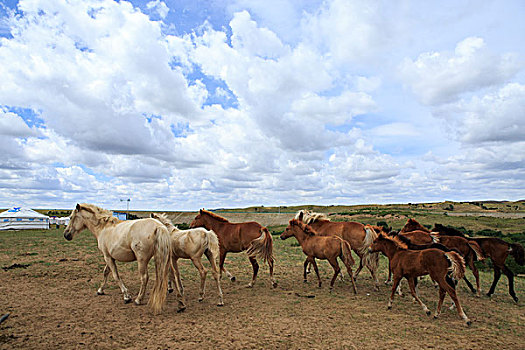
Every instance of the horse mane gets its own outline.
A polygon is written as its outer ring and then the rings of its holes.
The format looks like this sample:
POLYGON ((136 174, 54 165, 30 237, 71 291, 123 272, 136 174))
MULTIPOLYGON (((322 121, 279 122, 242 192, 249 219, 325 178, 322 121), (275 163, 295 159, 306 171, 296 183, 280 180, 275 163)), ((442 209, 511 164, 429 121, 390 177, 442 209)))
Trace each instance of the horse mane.
MULTIPOLYGON (((401 236, 395 236, 393 237, 388 235, 384 233, 380 233, 378 236, 378 238, 379 238, 391 241, 399 248, 403 250, 408 250, 407 242, 406 244, 404 241, 399 237, 401 236)), ((410 241, 407 237, 408 241, 409 243, 410 241)))
POLYGON ((177 232, 181 230, 177 228, 167 216, 166 214, 160 213, 152 213, 151 212, 150 217, 156 219, 166 226, 170 231, 174 231, 177 232))
POLYGON ((451 236, 459 236, 465 238, 467 238, 465 234, 455 228, 449 226, 445 226, 441 224, 437 223, 434 226, 433 231, 437 232, 442 235, 451 236))
POLYGON ((119 219, 113 216, 113 214, 111 211, 104 209, 92 204, 87 203, 84 203, 80 204, 81 209, 84 209, 92 213, 95 217, 95 218, 98 222, 98 224, 103 223, 115 223, 115 224, 119 222, 119 219))
POLYGON ((201 209, 200 213, 205 214, 206 214, 211 217, 217 220, 217 221, 226 222, 230 223, 229 222, 227 219, 212 212, 207 210, 201 209))
POLYGON ((307 224, 309 224, 313 223, 317 221, 330 221, 330 220, 327 215, 323 213, 319 213, 311 212, 305 209, 298 211, 294 219, 298 219, 301 213, 303 214, 303 218, 302 221, 307 224))
POLYGON ((403 235, 399 235, 395 237, 402 243, 406 245, 407 247, 411 245, 412 245, 412 241, 407 237, 403 235))
POLYGON ((312 227, 305 223, 295 218, 289 221, 290 226, 291 225, 295 225, 299 226, 304 233, 309 236, 313 236, 317 235, 317 233, 312 227))

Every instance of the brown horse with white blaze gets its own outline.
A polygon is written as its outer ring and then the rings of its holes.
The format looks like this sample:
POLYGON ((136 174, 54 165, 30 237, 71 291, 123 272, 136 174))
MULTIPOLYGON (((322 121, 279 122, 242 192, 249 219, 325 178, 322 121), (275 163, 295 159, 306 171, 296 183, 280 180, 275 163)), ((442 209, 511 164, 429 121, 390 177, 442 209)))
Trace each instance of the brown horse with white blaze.
POLYGON ((349 243, 337 236, 320 236, 308 225, 296 219, 291 219, 287 227, 280 237, 283 241, 288 238, 294 236, 300 244, 305 255, 307 255, 307 259, 304 264, 304 282, 307 282, 307 273, 306 271, 308 263, 311 263, 314 267, 318 280, 319 288, 322 285, 317 265, 315 261, 315 258, 327 260, 335 271, 330 283, 330 290, 332 290, 336 278, 340 271, 339 265, 337 261, 337 256, 341 259, 346 267, 352 283, 354 293, 357 293, 357 291, 351 267, 354 263, 351 253, 351 247, 349 243))
POLYGON ((394 280, 388 305, 388 309, 392 309, 392 304, 396 289, 401 279, 405 277, 408 281, 411 293, 415 300, 420 304, 427 315, 430 315, 430 311, 420 299, 415 289, 416 283, 416 278, 428 274, 439 286, 439 299, 434 318, 439 316, 445 295, 448 293, 454 302, 456 306, 459 316, 470 326, 471 322, 463 311, 456 293, 454 282, 450 276, 458 280, 464 277, 465 265, 462 257, 455 252, 445 252, 435 248, 420 250, 408 250, 406 245, 395 238, 389 237, 383 234, 379 235, 369 249, 373 252, 381 252, 386 255, 389 260, 394 276, 394 280))
POLYGON ((227 274, 231 281, 235 281, 235 277, 224 268, 225 257, 228 252, 239 252, 246 251, 253 269, 253 273, 252 280, 247 287, 252 288, 255 282, 259 268, 257 257, 268 263, 271 283, 274 288, 277 284, 273 277, 274 258, 273 257, 273 240, 267 228, 255 222, 232 223, 220 216, 207 210, 201 209, 190 225, 190 228, 201 227, 214 231, 217 235, 219 240, 219 268, 222 274, 223 271, 227 274))

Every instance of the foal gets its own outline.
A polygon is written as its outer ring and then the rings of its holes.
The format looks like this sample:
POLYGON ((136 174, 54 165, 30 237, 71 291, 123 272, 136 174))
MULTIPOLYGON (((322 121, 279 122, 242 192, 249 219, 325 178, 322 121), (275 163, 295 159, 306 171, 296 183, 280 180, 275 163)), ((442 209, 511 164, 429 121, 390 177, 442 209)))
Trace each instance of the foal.
POLYGON ((388 305, 388 309, 392 309, 392 304, 395 292, 400 281, 404 276, 408 281, 411 293, 415 300, 422 306, 424 310, 429 316, 431 312, 419 298, 415 289, 415 281, 417 277, 429 274, 432 279, 438 283, 439 287, 439 300, 434 318, 439 316, 445 295, 448 293, 454 302, 458 311, 459 316, 470 326, 471 322, 463 311, 456 294, 454 283, 450 275, 457 280, 463 278, 465 271, 465 265, 462 257, 455 252, 444 252, 438 249, 431 248, 419 251, 408 250, 406 245, 395 238, 388 237, 381 233, 370 248, 372 252, 376 252, 380 251, 388 257, 394 276, 394 281, 388 305))
POLYGON ((181 230, 174 226, 165 214, 151 213, 150 217, 156 219, 166 226, 171 235, 171 245, 172 269, 170 269, 170 279, 168 283, 168 290, 173 292, 172 281, 175 281, 182 297, 184 292, 184 288, 180 279, 180 275, 177 263, 178 259, 190 259, 198 270, 201 278, 200 293, 199 301, 204 300, 206 276, 207 272, 201 261, 202 255, 206 256, 210 263, 213 276, 216 282, 219 298, 218 306, 223 306, 223 294, 221 289, 218 265, 219 253, 219 243, 216 234, 212 231, 207 230, 203 228, 197 228, 186 230, 181 230))
POLYGON ((304 264, 304 282, 308 281, 306 269, 309 262, 313 265, 318 279, 319 287, 321 287, 321 280, 315 258, 328 260, 334 270, 334 274, 331 280, 330 287, 330 292, 333 288, 333 286, 340 269, 337 259, 338 256, 346 267, 352 283, 354 293, 357 294, 357 291, 351 267, 354 263, 351 253, 351 247, 349 243, 337 236, 318 236, 314 230, 308 225, 296 219, 291 219, 287 228, 279 237, 284 240, 294 235, 302 248, 303 252, 307 255, 307 259, 304 264))

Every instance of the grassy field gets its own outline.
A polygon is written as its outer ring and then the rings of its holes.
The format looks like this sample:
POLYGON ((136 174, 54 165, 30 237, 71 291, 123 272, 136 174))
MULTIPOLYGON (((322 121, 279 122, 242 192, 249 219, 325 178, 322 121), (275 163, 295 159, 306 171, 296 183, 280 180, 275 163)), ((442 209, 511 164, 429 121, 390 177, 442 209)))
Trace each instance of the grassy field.
MULTIPOLYGON (((302 283, 302 264, 305 258, 294 238, 284 241, 274 235, 275 272, 279 287, 271 289, 266 266, 261 266, 257 283, 253 289, 244 288, 251 278, 251 267, 244 254, 228 254, 226 267, 238 277, 234 284, 223 278, 225 307, 216 308, 217 295, 210 273, 207 280, 207 295, 203 303, 198 302, 199 277, 195 268, 185 260, 181 267, 188 309, 177 315, 174 295, 169 296, 166 310, 161 315, 153 316, 146 307, 123 303, 120 291, 114 282, 110 280, 105 297, 94 293, 102 281, 103 259, 90 232, 83 232, 69 242, 62 237, 63 229, 43 231, 9 231, 0 233, 0 267, 6 268, 16 264, 28 266, 0 271, 0 314, 11 312, 10 318, 0 326, 0 349, 21 348, 25 349, 90 348, 104 349, 127 348, 157 349, 162 348, 245 348, 271 349, 327 348, 354 349, 421 348, 522 349, 525 332, 525 315, 522 300, 516 305, 508 295, 506 278, 502 277, 493 297, 475 298, 461 282, 458 288, 460 300, 474 324, 468 329, 454 311, 444 310, 440 320, 431 319, 408 297, 396 297, 392 311, 385 310, 390 286, 382 286, 379 292, 374 291, 370 275, 364 270, 357 282, 359 294, 353 295, 348 281, 337 281, 333 292, 329 294, 328 287, 332 270, 326 262, 319 262, 324 287, 318 289, 312 275, 308 284, 302 283)), ((477 218, 458 218, 441 215, 436 216, 426 215, 416 216, 423 224, 438 222, 475 229, 489 227, 510 234, 522 230, 523 219, 477 218)), ((140 285, 135 263, 118 264, 121 276, 132 293, 136 295, 140 285)), ((437 292, 426 278, 420 284, 420 295, 430 309, 434 309, 437 302, 437 292)), ((481 273, 483 291, 487 290, 492 280, 492 271, 485 271, 481 273)), ((515 287, 519 298, 525 299, 525 280, 517 278, 515 287)), ((361 216, 361 221, 375 223, 385 217, 361 216)), ((380 279, 386 279, 386 260, 381 258, 380 279)), ((404 222, 393 216, 387 222, 398 228, 404 222)), ((150 292, 154 276, 154 264, 150 262, 150 292)))

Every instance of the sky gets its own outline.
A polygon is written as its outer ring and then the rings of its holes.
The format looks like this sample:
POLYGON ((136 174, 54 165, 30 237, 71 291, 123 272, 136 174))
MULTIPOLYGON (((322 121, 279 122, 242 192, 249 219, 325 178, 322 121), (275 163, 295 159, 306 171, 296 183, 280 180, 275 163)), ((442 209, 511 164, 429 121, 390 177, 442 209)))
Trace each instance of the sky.
POLYGON ((77 202, 93 203, 108 209, 125 209, 128 197, 131 210, 177 210, 311 204, 354 204, 525 199, 525 1, 454 1, 256 0, 121 1, 99 0, 3 0, 0 6, 0 207, 73 208, 77 202))

